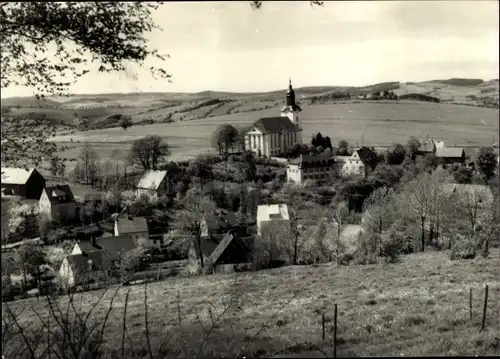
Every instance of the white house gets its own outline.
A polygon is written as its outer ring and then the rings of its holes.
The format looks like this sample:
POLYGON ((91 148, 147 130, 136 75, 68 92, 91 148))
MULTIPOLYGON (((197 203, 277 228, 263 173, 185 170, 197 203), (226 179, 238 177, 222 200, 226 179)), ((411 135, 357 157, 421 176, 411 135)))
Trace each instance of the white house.
POLYGON ((286 204, 273 204, 269 205, 259 205, 257 209, 257 234, 261 236, 262 226, 269 222, 276 221, 290 221, 290 218, 288 208, 286 204))
POLYGON ((39 204, 39 208, 40 214, 50 221, 53 220, 68 220, 76 218, 76 203, 72 191, 68 185, 56 185, 56 186, 44 188, 40 197, 39 204))
POLYGON ((296 143, 302 144, 302 129, 300 125, 298 113, 302 111, 295 101, 295 94, 290 79, 289 88, 286 97, 286 104, 281 111, 281 116, 261 118, 254 123, 251 130, 245 136, 245 147, 254 153, 258 156, 269 157, 274 156, 287 151, 296 143))
POLYGON ((370 157, 376 156, 376 153, 372 150, 366 147, 362 147, 354 151, 354 152, 350 157, 346 159, 341 169, 341 173, 345 176, 352 175, 364 175, 366 172, 366 168, 368 164, 370 157))
POLYGON ((143 176, 139 182, 137 186, 137 196, 139 197, 143 194, 151 194, 155 195, 160 196, 164 195, 168 190, 168 182, 167 171, 151 170, 146 172, 145 172, 143 176))
POLYGON ((287 182, 300 183, 309 179, 320 181, 326 181, 333 175, 334 169, 334 158, 327 156, 301 155, 300 157, 290 160, 287 166, 287 182))

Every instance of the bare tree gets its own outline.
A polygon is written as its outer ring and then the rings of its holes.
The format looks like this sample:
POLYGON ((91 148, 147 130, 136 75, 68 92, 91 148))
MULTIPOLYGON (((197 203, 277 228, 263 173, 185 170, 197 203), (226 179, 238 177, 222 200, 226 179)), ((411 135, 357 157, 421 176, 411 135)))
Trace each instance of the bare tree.
POLYGON ((99 158, 98 154, 92 146, 87 142, 85 142, 81 152, 80 153, 80 160, 82 161, 84 168, 85 178, 86 184, 93 184, 96 178, 97 166, 97 162, 99 158))
POLYGON ((444 213, 447 197, 446 193, 443 189, 443 185, 447 180, 449 176, 445 171, 440 169, 436 170, 428 177, 427 188, 429 195, 428 204, 429 222, 430 226, 429 231, 429 239, 431 242, 440 237, 442 220, 444 213))
POLYGON ((347 218, 349 214, 348 204, 344 201, 335 206, 333 210, 332 216, 334 227, 333 245, 334 245, 337 264, 340 264, 343 255, 346 249, 345 245, 342 241, 342 233, 345 228, 347 224, 347 218))
POLYGON ((199 189, 195 188, 187 192, 186 196, 182 199, 182 209, 176 212, 174 223, 174 227, 190 234, 193 236, 195 243, 195 248, 197 249, 201 267, 204 268, 205 264, 201 245, 202 225, 206 216, 214 213, 216 207, 214 202, 205 196, 202 196, 199 189))
POLYGON ((252 257, 255 269, 259 269, 263 267, 272 267, 277 262, 286 262, 291 263, 293 260, 293 251, 290 245, 293 236, 289 221, 277 220, 263 224, 261 231, 261 235, 256 238, 252 257))
POLYGON ((364 202, 364 210, 365 214, 362 220, 362 224, 369 232, 379 234, 377 235, 382 235, 384 231, 388 229, 394 220, 394 213, 391 207, 393 203, 392 202, 393 190, 386 187, 382 187, 375 190, 364 202))
POLYGON ((419 217, 421 226, 421 250, 425 251, 425 227, 426 219, 428 219, 432 193, 432 189, 431 182, 432 184, 431 175, 425 172, 418 175, 410 182, 405 185, 402 192, 402 195, 405 200, 405 204, 408 210, 412 211, 415 215, 419 217))
POLYGON ((162 161, 171 153, 169 145, 158 135, 152 135, 134 141, 130 154, 131 163, 136 163, 142 165, 145 171, 150 170, 157 170, 160 163, 162 161))
POLYGON ((472 186, 467 188, 458 188, 456 194, 458 198, 458 204, 465 212, 472 231, 476 231, 477 224, 486 213, 485 209, 486 209, 492 205, 492 201, 490 201, 488 197, 488 193, 489 189, 481 187, 472 186))

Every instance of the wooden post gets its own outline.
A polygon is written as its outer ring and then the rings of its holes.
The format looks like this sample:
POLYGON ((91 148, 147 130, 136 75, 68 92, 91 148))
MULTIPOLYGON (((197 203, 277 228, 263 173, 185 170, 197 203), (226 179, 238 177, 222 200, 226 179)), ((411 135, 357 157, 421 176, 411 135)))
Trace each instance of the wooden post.
POLYGON ((333 358, 336 358, 337 356, 337 321, 338 311, 337 304, 335 304, 334 307, 334 328, 333 353, 333 358))
POLYGON ((488 285, 486 285, 485 290, 485 297, 484 301, 483 314, 481 330, 484 330, 485 326, 486 318, 487 309, 488 293, 488 285))
POLYGON ((469 297, 469 309, 470 319, 472 319, 472 288, 470 288, 469 297))
POLYGON ((322 317, 322 339, 324 342, 325 338, 325 315, 323 312, 322 317))

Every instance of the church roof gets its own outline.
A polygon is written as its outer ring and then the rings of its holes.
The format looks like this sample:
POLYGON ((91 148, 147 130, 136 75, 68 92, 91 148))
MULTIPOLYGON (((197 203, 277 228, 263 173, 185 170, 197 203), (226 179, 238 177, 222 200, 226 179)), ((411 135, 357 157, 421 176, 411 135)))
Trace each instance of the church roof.
POLYGON ((254 123, 254 126, 264 133, 277 133, 283 130, 290 132, 294 132, 299 129, 297 125, 292 122, 289 118, 284 116, 278 117, 271 117, 261 118, 254 123))

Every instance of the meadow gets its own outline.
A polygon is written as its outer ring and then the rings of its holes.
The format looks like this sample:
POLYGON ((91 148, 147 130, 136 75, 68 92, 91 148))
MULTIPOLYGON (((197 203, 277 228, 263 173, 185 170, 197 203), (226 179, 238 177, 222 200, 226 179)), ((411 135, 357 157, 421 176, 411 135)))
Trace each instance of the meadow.
MULTIPOLYGON (((312 136, 319 132, 331 138, 334 144, 341 140, 346 140, 352 145, 386 146, 395 143, 406 143, 410 136, 416 136, 422 139, 427 136, 444 141, 446 146, 468 146, 475 147, 491 145, 494 141, 498 141, 499 110, 479 107, 409 101, 403 101, 383 103, 349 101, 343 103, 310 105, 302 104, 303 111, 299 117, 303 128, 304 143, 309 143, 312 136)), ((221 124, 229 123, 237 127, 249 125, 261 117, 280 115, 280 105, 268 109, 165 124, 137 125, 126 130, 115 128, 77 132, 71 135, 57 136, 53 140, 59 143, 69 142, 73 138, 73 145, 77 147, 77 143, 89 142, 98 146, 99 150, 103 149, 103 158, 108 152, 104 147, 115 148, 119 142, 123 149, 129 148, 133 141, 147 135, 161 135, 172 147, 172 159, 187 158, 206 151, 210 148, 210 137, 214 130, 221 124)), ((68 158, 73 158, 75 151, 63 152, 58 155, 68 158)))
MULTIPOLYGON (((194 357, 204 341, 200 357, 262 357, 285 356, 300 353, 301 357, 323 357, 332 355, 332 337, 331 328, 334 303, 338 305, 338 356, 420 356, 497 355, 500 350, 500 250, 493 249, 488 259, 450 261, 448 252, 427 252, 404 256, 400 263, 337 267, 333 264, 287 267, 272 270, 195 278, 175 278, 147 285, 149 331, 154 354, 166 334, 172 333, 170 354, 183 344, 188 348, 180 357, 194 357), (485 284, 489 284, 489 299, 485 331, 480 332, 485 284), (214 318, 223 312, 207 339, 209 307, 214 318), (327 324, 326 341, 322 340, 321 316, 324 312, 327 324), (469 289, 473 291, 472 319, 469 318, 469 289)), ((120 353, 126 293, 130 290, 126 312, 126 326, 130 338, 125 345, 128 355, 132 358, 131 346, 138 357, 147 356, 147 352, 138 350, 145 344, 144 284, 107 291, 92 315, 102 319, 114 291, 118 290, 104 335, 105 345, 112 351, 120 353)), ((44 300, 29 299, 8 304, 16 314, 25 309, 18 317, 22 328, 37 328, 40 324, 31 307, 44 319, 47 314, 47 306, 44 300)), ((101 295, 101 290, 74 295, 74 302, 83 313, 87 313, 101 295)), ((67 297, 60 297, 64 309, 67 297)))

